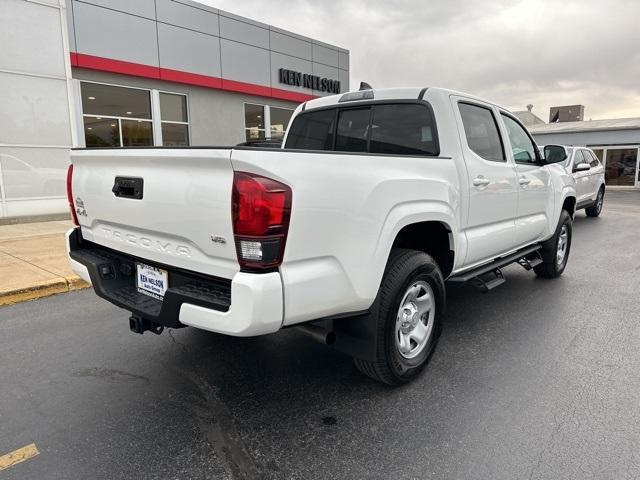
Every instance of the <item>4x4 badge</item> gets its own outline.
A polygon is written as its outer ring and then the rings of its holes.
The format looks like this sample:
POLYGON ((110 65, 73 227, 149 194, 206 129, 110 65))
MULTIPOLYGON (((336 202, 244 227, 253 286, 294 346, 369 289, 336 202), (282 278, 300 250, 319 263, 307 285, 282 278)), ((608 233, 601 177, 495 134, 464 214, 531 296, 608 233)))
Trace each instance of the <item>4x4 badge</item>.
POLYGON ((87 216, 87 215, 83 200, 79 197, 76 197, 75 201, 76 209, 76 214, 82 216, 87 216))

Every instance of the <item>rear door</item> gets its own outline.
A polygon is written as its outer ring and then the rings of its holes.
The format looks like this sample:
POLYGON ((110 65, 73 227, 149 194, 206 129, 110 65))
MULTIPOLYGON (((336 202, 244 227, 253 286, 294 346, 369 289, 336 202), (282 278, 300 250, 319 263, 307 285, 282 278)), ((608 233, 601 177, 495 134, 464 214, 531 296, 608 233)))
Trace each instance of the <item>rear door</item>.
POLYGON ((590 179, 589 183, 590 185, 589 200, 595 200, 600 186, 602 182, 603 173, 603 169, 598 159, 592 151, 586 149, 582 151, 586 161, 589 162, 591 169, 588 171, 590 179))
POLYGON ((528 132, 514 116, 502 110, 500 115, 507 140, 508 154, 516 166, 518 193, 517 212, 515 224, 515 245, 522 246, 537 241, 545 234, 548 228, 547 212, 553 211, 553 197, 551 193, 551 178, 547 167, 539 164, 539 152, 535 143, 528 132))
POLYGON ((517 206, 517 193, 516 172, 513 164, 507 157, 497 121, 498 112, 492 105, 460 97, 452 96, 452 104, 457 120, 461 144, 466 166, 470 194, 467 225, 465 230, 468 244, 468 249, 465 264, 470 265, 487 260, 513 249, 515 230, 515 218, 517 206))
POLYGON ((81 204, 85 214, 78 216, 82 229, 83 238, 118 251, 157 263, 230 279, 239 269, 234 243, 231 214, 231 200, 233 176, 229 149, 190 149, 130 149, 80 150, 72 152, 73 174, 72 190, 76 206, 81 204))

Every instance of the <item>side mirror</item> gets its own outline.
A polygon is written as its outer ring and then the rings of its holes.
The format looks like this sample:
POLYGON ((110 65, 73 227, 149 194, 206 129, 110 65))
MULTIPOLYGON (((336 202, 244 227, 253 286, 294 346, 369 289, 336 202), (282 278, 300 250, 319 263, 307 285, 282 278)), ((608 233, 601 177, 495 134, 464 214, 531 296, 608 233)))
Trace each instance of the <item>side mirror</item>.
POLYGON ((561 145, 546 145, 544 148, 544 163, 547 164, 557 163, 565 161, 567 159, 567 155, 565 147, 561 145))
POLYGON ((586 163, 583 162, 575 166, 573 170, 575 172, 586 171, 591 169, 590 164, 586 163))

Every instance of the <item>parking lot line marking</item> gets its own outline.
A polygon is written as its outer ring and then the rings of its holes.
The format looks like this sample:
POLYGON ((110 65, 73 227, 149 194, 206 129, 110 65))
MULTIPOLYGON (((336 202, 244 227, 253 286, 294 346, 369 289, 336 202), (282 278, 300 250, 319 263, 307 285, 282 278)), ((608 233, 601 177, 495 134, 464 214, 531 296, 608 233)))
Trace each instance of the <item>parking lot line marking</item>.
POLYGON ((33 443, 6 454, 0 457, 0 471, 11 467, 17 464, 27 460, 34 457, 40 453, 34 443, 33 443))

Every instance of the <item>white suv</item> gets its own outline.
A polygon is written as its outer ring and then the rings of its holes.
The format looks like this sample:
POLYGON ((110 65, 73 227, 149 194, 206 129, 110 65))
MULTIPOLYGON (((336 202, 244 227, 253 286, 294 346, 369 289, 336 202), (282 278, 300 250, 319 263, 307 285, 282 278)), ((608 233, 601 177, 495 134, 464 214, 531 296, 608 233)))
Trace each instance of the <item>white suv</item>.
POLYGON ((576 182, 577 205, 576 210, 584 208, 588 217, 595 217, 599 216, 603 205, 605 190, 605 174, 603 165, 592 150, 584 147, 567 147, 567 159, 565 163, 565 167, 573 176, 576 182))
MULTIPOLYGON (((603 165, 593 151, 585 147, 569 146, 565 146, 566 159, 563 164, 568 173, 572 175, 576 183, 576 194, 577 198, 576 211, 584 208, 588 217, 596 217, 600 215, 603 205, 605 190, 605 173, 603 165)), ((540 146, 539 148, 542 153, 544 147, 540 146)))

